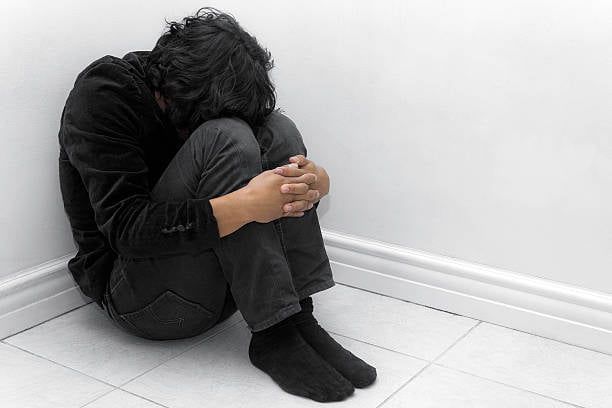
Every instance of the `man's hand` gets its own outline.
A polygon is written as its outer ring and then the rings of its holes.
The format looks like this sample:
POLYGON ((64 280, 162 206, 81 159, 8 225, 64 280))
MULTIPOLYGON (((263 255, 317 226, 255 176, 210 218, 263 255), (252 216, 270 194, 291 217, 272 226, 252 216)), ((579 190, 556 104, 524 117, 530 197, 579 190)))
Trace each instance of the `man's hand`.
MULTIPOLYGON (((286 176, 300 176, 307 173, 312 173, 316 175, 316 181, 309 185, 309 189, 319 191, 318 196, 312 200, 286 204, 282 209, 289 213, 296 210, 303 211, 309 209, 324 196, 328 194, 330 184, 329 177, 326 171, 322 166, 318 166, 311 160, 302 155, 297 155, 289 158, 291 164, 275 168, 274 173, 286 176)), ((293 184, 281 185, 281 192, 293 193, 293 184)))
POLYGON ((271 170, 264 171, 255 177, 244 187, 240 190, 244 200, 243 208, 248 212, 247 219, 259 222, 266 223, 281 217, 298 217, 303 215, 303 202, 311 202, 318 196, 319 192, 311 187, 312 183, 316 182, 317 175, 306 171, 295 168, 296 173, 288 175, 281 175, 271 170), (281 186, 289 186, 289 192, 281 191, 281 186), (283 208, 286 204, 290 204, 292 209, 287 211, 283 208))

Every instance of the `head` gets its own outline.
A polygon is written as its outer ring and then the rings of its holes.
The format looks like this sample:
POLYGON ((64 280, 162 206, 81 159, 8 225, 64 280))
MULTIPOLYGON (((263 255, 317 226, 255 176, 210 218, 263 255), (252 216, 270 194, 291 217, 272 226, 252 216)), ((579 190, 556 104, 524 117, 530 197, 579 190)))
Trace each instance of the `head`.
POLYGON ((237 116, 253 127, 259 127, 275 107, 276 100, 274 87, 268 74, 274 65, 270 52, 260 46, 256 39, 244 30, 232 16, 209 7, 200 9, 194 16, 185 17, 181 22, 169 22, 167 30, 159 39, 150 54, 146 69, 147 78, 162 99, 165 111, 176 128, 191 132, 205 121, 224 116, 237 116))

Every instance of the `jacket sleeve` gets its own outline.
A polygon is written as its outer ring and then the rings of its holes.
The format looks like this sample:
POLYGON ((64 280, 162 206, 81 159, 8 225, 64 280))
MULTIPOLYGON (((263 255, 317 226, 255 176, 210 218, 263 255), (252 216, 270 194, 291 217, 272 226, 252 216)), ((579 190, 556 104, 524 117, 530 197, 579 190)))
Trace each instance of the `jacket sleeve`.
POLYGON ((139 139, 147 135, 141 135, 140 110, 143 105, 143 98, 135 81, 125 68, 111 63, 102 63, 79 76, 68 99, 62 120, 60 139, 71 163, 77 170, 88 193, 98 229, 106 236, 113 251, 126 257, 150 257, 186 253, 196 253, 216 245, 220 239, 218 228, 209 199, 197 198, 179 201, 156 202, 151 200, 147 166, 139 139))

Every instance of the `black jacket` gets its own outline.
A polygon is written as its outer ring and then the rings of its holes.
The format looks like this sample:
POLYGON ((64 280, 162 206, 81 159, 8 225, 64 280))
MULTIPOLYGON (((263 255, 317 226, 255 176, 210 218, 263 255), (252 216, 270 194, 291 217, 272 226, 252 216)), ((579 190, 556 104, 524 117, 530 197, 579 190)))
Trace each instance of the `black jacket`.
POLYGON ((199 252, 215 245, 220 239, 217 224, 208 198, 196 198, 183 201, 153 202, 150 197, 150 191, 182 143, 155 100, 153 91, 144 74, 148 51, 130 52, 122 58, 106 56, 94 61, 79 74, 66 102, 62 115, 59 133, 59 179, 64 206, 78 252, 68 263, 68 268, 84 294, 102 306, 103 295, 111 269, 118 255, 130 259, 199 252), (189 226, 189 228, 172 228, 178 225, 189 226))

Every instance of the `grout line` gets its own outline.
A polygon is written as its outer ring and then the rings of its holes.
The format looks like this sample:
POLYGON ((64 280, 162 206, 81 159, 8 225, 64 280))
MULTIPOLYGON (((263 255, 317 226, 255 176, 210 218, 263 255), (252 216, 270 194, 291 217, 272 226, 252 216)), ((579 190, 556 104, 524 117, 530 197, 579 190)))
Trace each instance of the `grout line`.
POLYGON ((114 388, 93 399, 90 401, 89 401, 83 405, 82 405, 78 408, 83 408, 100 399, 109 394, 113 392, 118 389, 115 386, 114 388))
POLYGON ((132 392, 118 388, 117 387, 105 393, 88 402, 84 405, 83 405, 78 408, 85 408, 91 404, 99 400, 113 392, 118 391, 128 393, 134 396, 152 403, 161 407, 168 408, 167 406, 154 401, 142 396, 135 394, 132 392))
POLYGON ((456 313, 448 310, 437 308, 427 305, 415 302, 400 298, 366 289, 361 287, 354 286, 344 283, 338 283, 338 284, 349 288, 358 290, 384 297, 400 301, 406 303, 435 310, 440 312, 473 320, 477 321, 477 319, 456 313))
POLYGON ((585 350, 596 353, 601 354, 608 357, 612 357, 612 353, 607 352, 593 349, 569 343, 565 341, 552 338, 541 335, 528 332, 527 331, 495 323, 488 322, 484 321, 484 323, 495 326, 525 334, 555 342, 563 344, 572 347, 585 350))
POLYGON ((39 326, 65 315, 91 304, 95 304, 95 302, 88 302, 88 303, 81 305, 57 315, 36 324, 32 326, 19 331, 3 338, 0 341, 4 341, 20 334, 27 331, 39 326))
POLYGON ((170 408, 169 407, 153 400, 148 398, 134 393, 130 391, 119 388, 117 389, 119 390, 128 393, 134 396, 145 400, 161 407, 168 408, 170 408))
POLYGON ((98 382, 100 382, 113 388, 118 388, 113 384, 112 384, 88 374, 53 360, 51 360, 45 357, 11 343, 4 343, 9 346, 22 351, 26 353, 41 359, 45 360, 54 364, 68 369, 81 375, 83 375, 98 382))
POLYGON ((569 405, 576 408, 585 408, 585 407, 563 400, 558 399, 554 397, 543 394, 506 383, 486 377, 483 377, 479 375, 466 371, 448 366, 438 363, 431 363, 434 365, 446 369, 464 374, 483 380, 495 383, 509 388, 528 393, 541 397, 565 404, 569 405))
POLYGON ((432 360, 432 364, 435 363, 450 350, 453 348, 460 342, 465 338, 480 325, 481 325, 482 321, 478 321, 477 323, 468 330, 462 335, 454 342, 448 347, 444 350, 437 357, 432 360))
POLYGON ((332 334, 365 344, 384 350, 402 355, 411 358, 426 362, 430 362, 430 360, 422 357, 418 357, 407 353, 392 349, 375 344, 362 340, 332 331, 328 331, 328 333, 332 334))
MULTIPOLYGON (((128 383, 154 369, 180 355, 188 351, 207 340, 215 337, 230 328, 240 323, 242 319, 237 319, 236 322, 229 323, 227 327, 223 328, 216 333, 210 336, 206 336, 192 345, 182 352, 163 361, 154 367, 119 385, 115 385, 83 372, 33 352, 11 343, 5 342, 4 340, 0 340, 0 342, 31 355, 67 369, 111 387, 111 390, 92 400, 82 407, 81 408, 106 395, 115 390, 119 389, 126 392, 130 392, 121 388, 128 383)), ((146 398, 136 394, 133 394, 144 399, 146 398)))
POLYGON ((388 396, 379 404, 378 404, 376 408, 380 408, 381 407, 385 404, 393 397, 409 384, 418 376, 428 368, 432 365, 431 361, 430 363, 426 365, 414 374, 403 384, 396 390, 393 392, 388 396))
MULTIPOLYGON (((339 283, 337 284, 354 289, 393 299, 407 303, 439 311, 445 313, 473 320, 478 321, 476 318, 460 314, 447 310, 437 308, 423 304, 376 292, 356 286, 352 286, 344 283, 339 283)), ((487 321, 481 321, 484 323, 501 327, 523 333, 560 343, 570 346, 605 355, 606 356, 612 357, 612 353, 570 343, 566 341, 556 339, 542 335, 533 333, 504 325, 487 321)))
POLYGON ((447 352, 451 349, 458 343, 462 340, 478 326, 483 322, 479 321, 461 336, 456 340, 434 359, 412 376, 403 384, 380 403, 376 408, 381 408, 385 404, 409 384, 422 373, 431 366, 447 352))
MULTIPOLYGON (((227 330, 241 323, 242 319, 240 319, 237 321, 227 325, 227 327, 221 329, 217 332, 209 336, 204 337, 202 340, 197 342, 191 346, 179 353, 163 361, 151 368, 145 371, 125 382, 116 387, 122 390, 127 391, 121 387, 123 387, 153 370, 166 363, 178 357, 205 342, 216 337, 227 330)), ((141 396, 137 394, 133 395, 141 396)))
MULTIPOLYGON (((124 392, 132 395, 136 397, 147 401, 155 405, 165 408, 169 408, 169 407, 160 403, 132 392, 118 388, 110 392, 117 391, 124 392)), ((96 400, 91 401, 85 405, 79 408, 85 408, 90 404, 99 399, 102 398, 102 397, 98 398, 94 399, 96 400)), ((104 395, 107 395, 111 393, 108 393, 104 395)))

